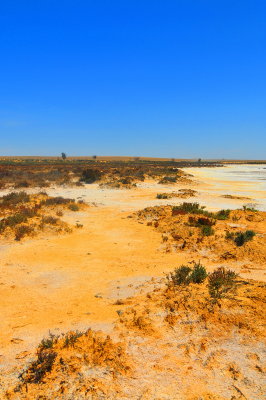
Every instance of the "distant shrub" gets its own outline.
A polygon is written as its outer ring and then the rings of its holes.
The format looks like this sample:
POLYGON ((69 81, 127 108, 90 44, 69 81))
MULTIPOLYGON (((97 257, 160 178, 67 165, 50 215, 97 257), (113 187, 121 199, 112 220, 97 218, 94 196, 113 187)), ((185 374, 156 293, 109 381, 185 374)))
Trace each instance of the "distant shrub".
POLYGON ((207 217, 199 217, 189 216, 189 217, 188 221, 190 226, 200 227, 207 226, 211 226, 215 225, 216 221, 207 217))
POLYGON ((168 199, 170 197, 169 194, 165 193, 158 193, 156 197, 158 199, 168 199))
POLYGON ((189 267, 190 266, 183 265, 175 269, 174 272, 170 272, 167 276, 168 286, 172 286, 187 285, 191 283, 201 283, 206 279, 207 275, 206 268, 199 263, 201 262, 197 263, 194 263, 194 264, 193 268, 189 267))
POLYGON ((30 187, 30 183, 27 181, 20 181, 16 183, 15 182, 14 188, 26 188, 30 187))
POLYGON ((16 214, 8 216, 5 220, 6 226, 8 226, 12 227, 16 225, 20 224, 27 221, 27 216, 21 213, 16 213, 16 214))
POLYGON ((201 232, 203 236, 209 236, 213 235, 215 231, 214 230, 212 227, 208 225, 205 225, 201 227, 201 232))
POLYGON ((67 207, 72 211, 79 211, 79 206, 77 204, 73 203, 74 204, 71 204, 67 207))
POLYGON ((200 214, 213 219, 222 220, 229 218, 230 212, 230 210, 221 210, 217 212, 210 212, 206 210, 205 211, 206 206, 201 206, 196 202, 192 203, 188 202, 183 202, 183 203, 177 206, 173 206, 172 211, 172 215, 185 214, 187 213, 192 214, 200 214))
POLYGON ((58 223, 59 220, 60 219, 52 216, 43 216, 42 219, 42 223, 45 224, 49 224, 54 225, 58 223))
POLYGON ((75 201, 74 199, 66 198, 59 196, 57 197, 53 197, 46 199, 42 201, 42 204, 49 206, 52 205, 62 205, 71 203, 75 201))
POLYGON ((96 169, 87 169, 83 171, 80 180, 80 182, 83 182, 89 184, 93 183, 96 181, 100 180, 102 175, 100 171, 96 169))
POLYGON ((159 182, 159 184, 171 183, 175 183, 177 181, 177 177, 175 176, 164 176, 159 182))
POLYGON ((0 220, 0 233, 1 233, 5 230, 6 226, 5 222, 2 220, 0 220))
POLYGON ((56 214, 58 217, 62 217, 63 216, 63 212, 60 210, 59 209, 56 213, 56 214))
POLYGON ((6 195, 5 195, 1 198, 2 202, 3 205, 8 206, 13 206, 18 204, 21 203, 29 202, 30 201, 30 197, 26 192, 22 191, 20 192, 12 192, 6 195))
POLYGON ((20 225, 16 227, 15 234, 15 240, 19 241, 25 236, 32 233, 34 231, 33 227, 25 225, 20 225))
POLYGON ((223 267, 219 267, 219 268, 213 271, 208 277, 208 288, 210 296, 215 300, 219 299, 225 296, 228 292, 233 290, 235 288, 237 275, 234 271, 230 270, 227 270, 223 267))
POLYGON ((245 244, 248 241, 252 240, 255 235, 255 232, 251 230, 248 230, 244 232, 238 232, 235 237, 234 240, 234 241, 237 246, 241 246, 245 244))
POLYGON ((214 214, 214 218, 218 219, 219 220, 225 220, 229 218, 230 214, 230 211, 232 210, 227 209, 223 209, 214 214))
POLYGON ((247 242, 253 239, 253 237, 257 234, 252 230, 248 230, 244 232, 231 232, 227 231, 225 237, 228 240, 233 240, 238 247, 239 245, 239 247, 243 245, 247 242))
POLYGON ((235 233, 233 232, 226 231, 225 239, 229 240, 233 240, 235 235, 235 233))
POLYGON ((258 211, 255 207, 256 205, 251 203, 247 203, 249 204, 243 205, 243 210, 246 211, 258 212, 258 211))
POLYGON ((196 202, 192 203, 187 202, 183 202, 183 203, 177 206, 173 206, 172 209, 172 215, 179 214, 181 210, 181 212, 195 214, 202 214, 206 213, 204 210, 205 207, 204 206, 200 206, 199 203, 196 202))
POLYGON ((121 179, 118 181, 124 185, 128 185, 132 184, 133 180, 133 178, 131 177, 125 177, 121 179))

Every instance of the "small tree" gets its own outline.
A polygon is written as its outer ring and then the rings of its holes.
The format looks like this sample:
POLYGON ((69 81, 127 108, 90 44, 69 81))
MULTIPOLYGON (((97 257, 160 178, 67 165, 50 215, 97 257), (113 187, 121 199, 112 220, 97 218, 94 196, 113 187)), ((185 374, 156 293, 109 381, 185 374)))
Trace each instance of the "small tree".
POLYGON ((200 162, 202 161, 200 157, 198 160, 198 163, 202 163, 200 162))
POLYGON ((61 155, 61 156, 64 161, 67 157, 66 153, 62 152, 61 155))
POLYGON ((95 160, 98 158, 96 157, 98 156, 94 155, 91 157, 95 160))

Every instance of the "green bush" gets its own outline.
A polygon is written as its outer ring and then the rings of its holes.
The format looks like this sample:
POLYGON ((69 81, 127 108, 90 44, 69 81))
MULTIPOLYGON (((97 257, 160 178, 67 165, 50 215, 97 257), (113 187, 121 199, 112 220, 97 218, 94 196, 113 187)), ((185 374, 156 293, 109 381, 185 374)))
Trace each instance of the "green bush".
POLYGON ((173 206, 172 209, 172 215, 189 213, 190 214, 200 214, 213 219, 222 220, 228 219, 230 214, 230 210, 221 210, 215 213, 205 210, 206 206, 201 206, 196 202, 192 203, 188 202, 184 202, 178 206, 173 206))
POLYGON ((178 214, 200 214, 209 215, 208 211, 205 211, 204 209, 205 207, 204 206, 200 206, 199 203, 189 203, 185 202, 177 206, 173 206, 172 209, 172 213, 173 215, 178 214))
POLYGON ((160 184, 175 183, 177 181, 177 177, 175 176, 165 176, 159 181, 159 185, 160 184))
POLYGON ((77 332, 70 332, 66 334, 63 347, 74 347, 74 345, 78 339, 79 338, 84 335, 84 333, 79 331, 75 331, 77 332))
POLYGON ((8 226, 12 227, 18 224, 20 224, 27 221, 27 217, 23 214, 19 213, 16 213, 16 214, 8 216, 5 220, 6 226, 8 226))
POLYGON ((79 206, 77 204, 73 203, 74 204, 71 204, 67 207, 72 211, 79 211, 79 206))
POLYGON ((42 219, 42 223, 45 224, 49 224, 54 225, 58 223, 59 220, 60 219, 52 216, 43 216, 42 219))
POLYGON ((258 212, 259 211, 255 208, 255 204, 249 203, 250 204, 243 205, 243 210, 246 211, 258 212))
POLYGON ((211 226, 207 225, 201 227, 201 232, 203 236, 209 236, 213 235, 215 231, 214 230, 211 226))
POLYGON ((42 350, 43 349, 48 349, 53 347, 58 341, 59 336, 51 333, 49 333, 49 337, 47 338, 42 339, 41 343, 39 344, 38 348, 42 350))
POLYGON ((169 197, 170 196, 166 193, 161 193, 157 194, 156 198, 159 199, 168 199, 169 197))
POLYGON ((248 230, 244 232, 238 232, 235 237, 234 240, 234 241, 237 246, 241 246, 245 244, 248 241, 252 240, 255 235, 255 232, 251 230, 248 230))
POLYGON ((29 202, 30 201, 30 197, 26 192, 22 191, 20 192, 12 192, 4 196, 2 196, 1 201, 2 199, 2 204, 6 206, 13 206, 18 204, 21 203, 29 202))
POLYGON ((207 275, 207 273, 205 267, 200 264, 200 262, 198 263, 194 263, 194 264, 193 268, 189 267, 190 266, 183 265, 175 269, 174 272, 170 272, 167 276, 168 286, 172 286, 187 285, 191 283, 201 283, 206 279, 207 275))
POLYGON ((205 267, 198 262, 199 263, 194 263, 194 266, 192 271, 190 275, 191 282, 198 284, 203 283, 207 276, 207 272, 205 267))
POLYGON ((74 202, 75 202, 75 200, 70 198, 66 198, 59 196, 57 197, 52 197, 42 201, 41 203, 48 206, 53 205, 61 205, 68 204, 74 202))
POLYGON ((90 169, 90 168, 83 171, 80 180, 80 182, 83 182, 89 184, 93 183, 101 179, 102 174, 99 170, 95 169, 90 169))
POLYGON ((228 240, 233 240, 238 247, 239 245, 239 247, 243 245, 247 242, 253 239, 253 237, 257 234, 252 230, 248 230, 244 232, 231 232, 227 231, 225 237, 228 240))
POLYGON ((57 356, 57 353, 48 349, 40 349, 37 354, 37 360, 32 362, 26 371, 21 374, 21 379, 26 383, 40 383, 43 379, 47 373, 51 371, 54 363, 57 356))
POLYGON ((15 240, 19 241, 25 236, 28 234, 32 233, 34 231, 33 227, 25 225, 18 225, 20 226, 16 227, 15 234, 15 240))
POLYGON ((212 298, 216 300, 226 296, 226 294, 234 289, 236 285, 236 281, 237 275, 234 271, 230 270, 227 270, 223 267, 219 267, 219 268, 213 271, 208 277, 208 287, 209 293, 211 297, 212 298))
POLYGON ((214 218, 218 219, 219 220, 225 220, 229 218, 230 214, 230 211, 232 210, 227 209, 223 209, 214 214, 214 218))

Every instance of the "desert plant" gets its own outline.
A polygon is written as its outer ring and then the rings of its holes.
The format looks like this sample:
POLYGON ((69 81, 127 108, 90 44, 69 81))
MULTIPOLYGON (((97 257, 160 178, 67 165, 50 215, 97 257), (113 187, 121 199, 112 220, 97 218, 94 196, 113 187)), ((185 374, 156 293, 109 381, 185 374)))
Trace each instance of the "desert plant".
POLYGON ((200 206, 199 203, 196 202, 192 203, 187 202, 183 202, 183 203, 177 206, 173 206, 172 209, 172 213, 173 215, 181 213, 201 214, 205 214, 208 212, 204 211, 205 206, 200 206))
POLYGON ((226 231, 225 239, 229 240, 233 240, 234 239, 234 235, 236 235, 232 232, 226 231))
POLYGON ((207 275, 207 273, 205 267, 200 264, 200 262, 196 263, 195 262, 193 268, 190 267, 185 265, 182 265, 174 270, 174 272, 170 272, 167 276, 167 282, 168 286, 174 286, 187 285, 191 283, 201 283, 206 279, 207 275))
POLYGON ((30 233, 34 232, 34 228, 30 226, 26 225, 18 225, 20 226, 16 227, 15 234, 15 240, 19 241, 25 236, 28 234, 32 234, 30 233))
POLYGON ((57 197, 52 197, 44 200, 40 203, 48 206, 53 205, 62 205, 71 203, 75 201, 74 199, 66 198, 59 196, 57 197))
POLYGON ((158 193, 156 197, 158 199, 168 199, 169 197, 170 196, 166 193, 158 193))
POLYGON ((31 363, 28 369, 20 375, 20 378, 26 383, 40 383, 46 374, 51 371, 54 363, 57 356, 57 353, 48 349, 40 349, 37 354, 37 360, 31 363))
POLYGON ((87 170, 83 170, 80 180, 80 182, 83 182, 89 184, 93 183, 96 181, 100 180, 101 176, 102 175, 100 171, 96 169, 85 169, 87 170))
POLYGON ((244 232, 238 232, 235 237, 234 240, 234 241, 237 246, 241 246, 245 244, 248 241, 252 240, 255 235, 255 232, 251 230, 248 230, 244 232))
POLYGON ((205 267, 199 262, 198 263, 194 263, 194 265, 190 275, 190 278, 191 282, 198 284, 202 283, 207 277, 207 272, 205 267))
POLYGON ((20 224, 27 221, 27 217, 24 214, 20 213, 16 213, 16 214, 8 216, 5 220, 6 226, 8 226, 12 227, 16 225, 20 224))
POLYGON ((191 268, 187 266, 183 265, 174 270, 174 272, 170 272, 167 276, 168 285, 170 286, 187 285, 190 283, 190 279, 189 276, 191 272, 191 268))
POLYGON ((66 334, 64 342, 63 347, 74 347, 74 345, 80 337, 84 335, 84 332, 76 331, 74 332, 69 332, 66 334))
POLYGON ((13 206, 18 204, 21 203, 29 202, 30 201, 30 197, 26 192, 22 191, 20 192, 12 192, 6 195, 2 196, 1 201, 3 205, 8 206, 13 206))
POLYGON ((164 176, 159 182, 159 184, 171 183, 175 183, 177 181, 177 177, 175 176, 164 176))
POLYGON ((72 211, 79 211, 79 206, 77 204, 73 203, 74 204, 71 204, 67 207, 72 211))
POLYGON ((243 210, 246 211, 258 212, 259 211, 255 208, 256 206, 256 205, 252 203, 248 203, 248 204, 243 205, 243 210))
POLYGON ((42 219, 42 223, 45 224, 49 224, 54 225, 58 223, 59 220, 60 219, 52 216, 43 216, 42 219))
POLYGON ((59 336, 57 335, 55 335, 49 332, 49 334, 48 338, 43 338, 41 342, 38 347, 40 350, 52 348, 58 341, 59 336))
POLYGON ((208 288, 211 298, 215 300, 220 299, 226 295, 226 294, 234 289, 236 285, 236 281, 237 275, 234 271, 230 270, 227 270, 223 267, 219 267, 219 268, 213 271, 208 277, 208 288))
POLYGON ((209 236, 213 235, 215 231, 214 230, 211 226, 207 225, 203 225, 201 228, 201 232, 203 236, 209 236))
POLYGON ((225 220, 229 218, 230 214, 230 210, 228 209, 223 209, 214 214, 214 218, 218 219, 219 220, 225 220))

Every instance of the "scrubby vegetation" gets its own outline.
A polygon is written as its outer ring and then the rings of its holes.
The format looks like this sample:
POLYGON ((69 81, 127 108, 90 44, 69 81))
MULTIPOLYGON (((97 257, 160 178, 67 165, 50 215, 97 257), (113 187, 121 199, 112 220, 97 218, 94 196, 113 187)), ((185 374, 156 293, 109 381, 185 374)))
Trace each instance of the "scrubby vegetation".
POLYGON ((1 206, 4 207, 10 207, 15 206, 20 203, 26 203, 30 201, 30 197, 26 192, 22 191, 18 192, 12 192, 8 194, 1 197, 0 202, 1 206))
POLYGON ((204 282, 207 276, 206 268, 199 262, 200 263, 194 263, 193 267, 183 265, 177 268, 172 272, 167 275, 167 281, 169 286, 172 286, 187 285, 191 283, 194 283, 198 284, 204 282))
POLYGON ((198 202, 191 203, 185 202, 177 206, 173 206, 172 210, 172 214, 174 215, 183 214, 199 214, 220 220, 224 220, 229 218, 230 214, 230 210, 221 210, 215 213, 207 211, 205 206, 200 206, 198 202))
MULTIPOLYGON (((81 186, 84 184, 90 184, 95 182, 110 187, 120 187, 131 188, 127 185, 135 186, 137 182, 142 182, 146 179, 153 179, 164 183, 173 184, 177 180, 186 183, 190 181, 188 175, 179 168, 186 167, 200 166, 196 163, 190 162, 162 161, 142 160, 138 158, 122 161, 105 161, 95 157, 89 160, 75 160, 68 158, 66 159, 40 159, 32 160, 28 159, 8 160, 0 160, 0 188, 24 188, 37 187, 44 188, 53 185, 81 186)), ((202 166, 217 166, 217 163, 202 163, 202 166)))
POLYGON ((11 192, 10 194, 2 196, 0 199, 0 234, 4 237, 9 238, 13 236, 17 242, 27 236, 32 236, 49 227, 49 230, 53 229, 56 232, 69 232, 70 228, 67 223, 63 222, 59 217, 64 216, 62 211, 67 205, 69 210, 74 211, 78 211, 83 204, 76 204, 75 200, 61 197, 48 197, 47 194, 42 192, 38 194, 30 195, 24 192, 11 192))
POLYGON ((100 171, 97 169, 87 169, 83 171, 82 170, 81 179, 80 177, 80 182, 83 182, 89 184, 93 183, 100 180, 100 179, 102 175, 101 171, 100 171))
POLYGON ((186 202, 174 207, 172 205, 149 207, 133 214, 139 221, 155 228, 162 234, 162 250, 168 252, 190 252, 193 256, 198 257, 207 252, 213 261, 228 260, 250 260, 250 262, 257 262, 261 264, 266 262, 266 248, 265 225, 266 213, 240 210, 222 210, 215 212, 211 212, 196 202, 190 203, 186 202), (256 228, 256 240, 254 240, 255 234, 254 228, 256 228), (242 229, 246 226, 246 230, 242 229))
POLYGON ((246 242, 251 241, 256 234, 253 230, 247 230, 243 232, 226 232, 226 239, 233 240, 236 245, 239 246, 243 246, 246 242))
POLYGON ((194 190, 190 189, 179 189, 178 192, 160 193, 159 192, 156 196, 157 199, 167 199, 176 197, 179 198, 186 198, 193 197, 198 193, 194 190))
POLYGON ((200 262, 194 263, 193 267, 182 265, 171 272, 166 276, 167 280, 167 286, 173 288, 184 285, 186 286, 192 283, 197 284, 202 284, 208 276, 208 289, 210 297, 215 300, 215 301, 224 297, 230 292, 231 293, 233 292, 236 286, 236 281, 237 275, 234 271, 225 269, 224 267, 220 267, 216 269, 208 275, 206 269, 200 262))
POLYGON ((237 275, 234 271, 230 270, 226 270, 224 267, 220 267, 210 274, 209 273, 208 280, 208 287, 209 293, 212 298, 216 300, 226 296, 229 293, 227 292, 231 292, 235 289, 236 285, 236 281, 237 275))

